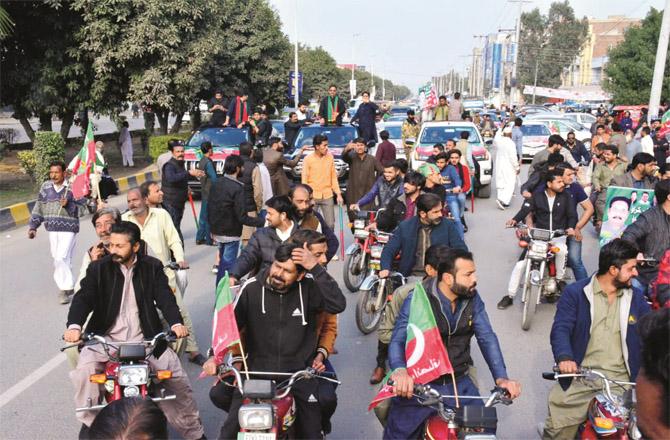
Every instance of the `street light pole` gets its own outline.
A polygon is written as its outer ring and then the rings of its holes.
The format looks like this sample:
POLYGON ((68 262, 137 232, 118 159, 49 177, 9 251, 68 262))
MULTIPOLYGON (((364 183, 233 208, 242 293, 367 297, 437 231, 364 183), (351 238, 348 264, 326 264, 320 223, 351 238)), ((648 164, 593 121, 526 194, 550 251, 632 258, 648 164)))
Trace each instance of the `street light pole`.
POLYGON ((298 55, 299 47, 297 29, 298 31, 298 0, 295 0, 294 5, 295 14, 294 15, 294 36, 295 40, 294 55, 294 105, 297 110, 299 103, 299 72, 298 55))
POLYGON ((512 86, 510 89, 510 109, 514 104, 518 94, 517 85, 517 77, 518 55, 520 47, 520 37, 521 19, 523 4, 526 3, 532 3, 532 1, 524 0, 508 0, 509 2, 514 3, 518 3, 519 7, 515 29, 515 42, 516 46, 514 54, 513 65, 512 80, 511 78, 512 86))
POLYGON ((670 37, 670 0, 666 0, 666 4, 663 15, 659 36, 653 77, 649 105, 648 117, 650 123, 652 118, 658 117, 659 108, 665 67, 669 41, 670 37))
MULTIPOLYGON (((355 70, 354 56, 355 52, 355 45, 356 37, 360 35, 358 33, 354 33, 353 35, 352 33, 352 47, 351 68, 351 77, 352 85, 355 80, 354 72, 355 70)), ((350 86, 351 97, 351 101, 355 99, 355 92, 354 87, 350 86)))
POLYGON ((535 66, 534 79, 534 83, 532 99, 532 104, 536 104, 536 95, 537 79, 538 75, 539 59, 539 55, 536 59, 535 66))

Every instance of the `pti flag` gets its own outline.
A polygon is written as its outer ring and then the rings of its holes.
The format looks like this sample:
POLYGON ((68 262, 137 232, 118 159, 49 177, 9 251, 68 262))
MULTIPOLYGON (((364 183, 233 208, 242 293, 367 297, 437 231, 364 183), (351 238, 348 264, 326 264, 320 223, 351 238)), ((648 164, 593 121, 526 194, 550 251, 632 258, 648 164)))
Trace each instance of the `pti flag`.
POLYGON ((95 146, 95 142, 93 134, 93 124, 89 119, 86 135, 84 141, 84 145, 73 159, 68 167, 72 172, 75 177, 72 182, 72 188, 73 196, 77 199, 81 198, 89 194, 90 190, 90 180, 89 175, 95 170, 95 166, 103 166, 102 162, 98 160, 95 146))
POLYGON ((221 362, 227 348, 236 343, 240 343, 240 337, 234 313, 234 300, 230 286, 228 273, 226 272, 225 276, 220 280, 217 286, 216 291, 215 307, 213 319, 212 340, 212 347, 214 356, 217 360, 217 364, 221 362))
POLYGON ((663 114, 661 121, 661 127, 659 131, 660 136, 665 137, 669 132, 670 134, 670 109, 663 114))
MULTIPOLYGON (((453 373, 453 369, 438 329, 428 297, 421 283, 417 283, 412 294, 405 347, 405 355, 408 374, 412 377, 415 383, 426 384, 444 375, 453 373)), ((388 377, 382 383, 384 384, 378 394, 371 403, 368 410, 373 409, 380 401, 393 396, 393 389, 386 384, 388 377)))

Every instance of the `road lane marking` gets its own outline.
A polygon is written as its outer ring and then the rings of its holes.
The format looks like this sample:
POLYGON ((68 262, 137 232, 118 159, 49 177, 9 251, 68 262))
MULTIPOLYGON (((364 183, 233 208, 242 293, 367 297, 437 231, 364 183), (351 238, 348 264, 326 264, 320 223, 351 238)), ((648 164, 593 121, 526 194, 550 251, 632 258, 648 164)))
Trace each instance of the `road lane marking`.
POLYGON ((35 370, 23 379, 11 387, 6 391, 0 395, 0 408, 2 408, 16 397, 25 391, 36 382, 44 377, 66 360, 66 357, 64 353, 59 353, 39 368, 35 370))

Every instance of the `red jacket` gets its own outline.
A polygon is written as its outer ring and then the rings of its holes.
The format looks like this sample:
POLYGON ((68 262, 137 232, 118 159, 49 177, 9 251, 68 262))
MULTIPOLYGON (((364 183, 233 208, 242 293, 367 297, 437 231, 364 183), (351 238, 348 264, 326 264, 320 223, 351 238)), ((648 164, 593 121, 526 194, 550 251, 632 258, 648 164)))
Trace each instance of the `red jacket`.
POLYGON ((460 177, 463 184, 461 189, 463 193, 469 193, 471 189, 471 181, 470 172, 468 167, 458 163, 456 167, 455 167, 460 177))

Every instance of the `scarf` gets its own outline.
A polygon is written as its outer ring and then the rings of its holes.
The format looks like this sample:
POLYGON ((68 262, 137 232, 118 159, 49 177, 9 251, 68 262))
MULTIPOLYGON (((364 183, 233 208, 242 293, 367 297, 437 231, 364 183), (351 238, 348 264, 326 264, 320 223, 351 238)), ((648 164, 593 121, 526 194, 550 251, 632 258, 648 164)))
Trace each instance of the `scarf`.
POLYGON ((336 111, 339 103, 339 97, 335 96, 334 100, 329 97, 327 97, 327 116, 328 122, 335 122, 336 120, 337 119, 332 117, 333 112, 336 111))
POLYGON ((407 118, 406 121, 407 122, 411 125, 416 125, 417 123, 416 119, 413 119, 407 118))
POLYGON ((246 102, 242 103, 240 96, 236 97, 235 118, 236 125, 238 125, 242 122, 246 122, 248 119, 247 104, 246 102), (241 110, 243 114, 242 115, 240 119, 240 112, 241 110))

